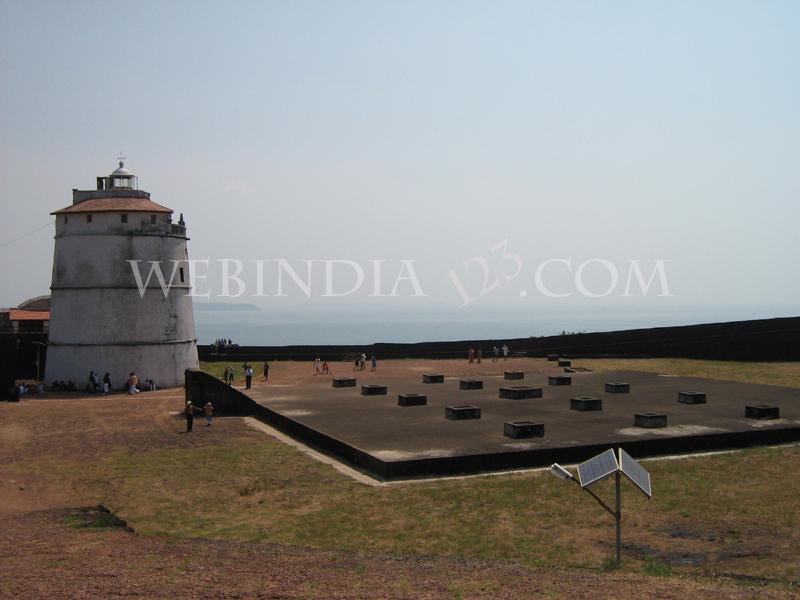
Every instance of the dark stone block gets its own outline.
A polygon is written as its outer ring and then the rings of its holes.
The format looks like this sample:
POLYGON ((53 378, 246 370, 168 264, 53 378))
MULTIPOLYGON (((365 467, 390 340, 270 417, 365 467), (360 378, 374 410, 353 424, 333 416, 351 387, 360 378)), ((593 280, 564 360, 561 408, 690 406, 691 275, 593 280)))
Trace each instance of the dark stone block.
POLYGON ((644 428, 662 428, 667 427, 667 418, 666 414, 648 412, 646 413, 636 413, 634 416, 634 426, 644 428))
POLYGON ((361 394, 366 396, 373 395, 387 395, 388 390, 386 385, 373 384, 361 385, 361 394))
POLYGON ((571 367, 571 360, 559 359, 557 363, 559 367, 571 367))
POLYGON ((678 402, 686 404, 706 404, 706 394, 702 392, 692 391, 688 391, 686 392, 679 392, 678 397, 678 402))
POLYGON ((520 371, 504 371, 504 380, 519 380, 524 379, 524 372, 520 371))
POLYGON ((460 380, 460 384, 459 386, 461 390, 483 390, 483 380, 465 379, 467 380, 460 380))
POLYGON ((570 409, 580 411, 597 411, 602 410, 602 399, 590 397, 576 397, 571 399, 570 404, 570 409))
POLYGON ((504 436, 515 439, 537 437, 544 437, 544 424, 540 423, 536 423, 529 421, 517 421, 513 422, 504 422, 504 436))
POLYGON ((548 384, 553 386, 558 385, 571 385, 572 381, 571 376, 567 375, 554 375, 548 377, 548 384))
POLYGON ((501 387, 499 390, 499 397, 503 399, 517 399, 540 398, 543 396, 543 392, 542 388, 523 386, 516 386, 514 387, 501 387))
POLYGON ((403 394, 398 395, 398 405, 406 407, 409 406, 416 406, 427 405, 427 396, 423 394, 413 393, 403 394))
POLYGON ((779 419, 780 417, 780 410, 778 406, 762 405, 745 406, 745 417, 752 419, 764 420, 779 419))
POLYGON ((429 384, 436 383, 444 383, 444 374, 439 374, 428 373, 423 375, 423 383, 429 384))
POLYGON ((559 355, 555 354, 551 354, 547 355, 547 360, 551 362, 554 362, 559 360, 559 355))
POLYGON ((449 420, 460 420, 481 419, 481 410, 479 407, 470 405, 462 405, 458 406, 445 406, 445 418, 449 420))
POLYGON ((622 382, 610 382, 605 384, 605 393, 630 393, 630 384, 622 382))
POLYGON ((333 388, 348 387, 356 387, 356 378, 333 378, 332 382, 333 388))

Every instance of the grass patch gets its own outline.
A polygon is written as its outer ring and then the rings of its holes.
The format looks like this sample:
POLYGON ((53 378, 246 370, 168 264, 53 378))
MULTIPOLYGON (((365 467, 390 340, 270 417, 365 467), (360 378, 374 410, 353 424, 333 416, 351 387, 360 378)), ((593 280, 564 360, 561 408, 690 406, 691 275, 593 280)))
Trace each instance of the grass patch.
POLYGON ((610 572, 618 570, 622 567, 621 563, 614 558, 606 558, 603 562, 601 571, 606 572, 610 572))
POLYGON ((649 557, 645 559, 643 569, 644 573, 650 576, 665 577, 669 577, 673 575, 673 572, 670 566, 656 559, 649 557))
MULTIPOLYGON (((232 539, 376 552, 444 555, 515 561, 529 566, 607 569, 613 552, 614 524, 588 497, 540 472, 428 482, 378 488, 364 486, 272 439, 233 438, 228 446, 113 454, 94 468, 118 482, 111 490, 103 487, 108 502, 143 534, 232 539)), ((793 522, 782 517, 795 511, 800 482, 785 475, 800 469, 800 446, 787 446, 676 461, 654 461, 647 464, 653 478, 655 496, 648 502, 628 488, 623 491, 623 534, 626 541, 654 548, 659 556, 690 551, 716 561, 733 545, 742 555, 728 560, 726 571, 741 569, 750 574, 791 578, 791 565, 800 560, 800 538, 793 522), (752 558, 759 553, 771 555, 771 561, 752 558), (743 464, 750 475, 742 479, 743 464)), ((627 557, 623 570, 641 570, 652 575, 668 577, 671 573, 702 573, 701 567, 627 557)), ((596 491, 606 498, 613 497, 613 483, 601 482, 596 491)))
MULTIPOLYGON (((222 379, 225 368, 233 365, 236 369, 240 379, 243 375, 240 362, 233 363, 229 362, 213 362, 201 361, 199 365, 201 369, 211 374, 220 379, 222 379)), ((256 367, 254 363, 254 371, 256 367)))

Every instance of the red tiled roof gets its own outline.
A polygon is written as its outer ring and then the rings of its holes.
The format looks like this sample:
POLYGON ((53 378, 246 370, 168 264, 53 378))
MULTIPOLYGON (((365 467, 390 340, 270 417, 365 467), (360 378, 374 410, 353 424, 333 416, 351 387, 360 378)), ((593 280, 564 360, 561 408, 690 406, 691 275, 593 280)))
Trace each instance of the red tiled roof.
POLYGON ((75 213, 104 212, 142 212, 173 213, 172 209, 165 207, 145 198, 99 198, 89 199, 56 211, 50 214, 57 215, 75 213))
POLYGON ((39 321, 50 320, 50 311, 35 311, 16 309, 10 309, 9 314, 9 321, 39 321))

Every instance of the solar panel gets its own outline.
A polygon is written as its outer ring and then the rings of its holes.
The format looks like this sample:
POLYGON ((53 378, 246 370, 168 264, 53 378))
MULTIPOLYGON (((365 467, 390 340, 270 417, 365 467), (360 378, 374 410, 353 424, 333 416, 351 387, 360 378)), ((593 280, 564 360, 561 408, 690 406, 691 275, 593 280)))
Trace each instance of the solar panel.
POLYGON ((619 469, 619 467, 613 448, 606 451, 579 465, 578 470, 581 487, 585 487, 614 473, 619 469))
POLYGON ((624 450, 620 448, 620 469, 625 476, 629 479, 649 497, 652 497, 650 474, 624 450))

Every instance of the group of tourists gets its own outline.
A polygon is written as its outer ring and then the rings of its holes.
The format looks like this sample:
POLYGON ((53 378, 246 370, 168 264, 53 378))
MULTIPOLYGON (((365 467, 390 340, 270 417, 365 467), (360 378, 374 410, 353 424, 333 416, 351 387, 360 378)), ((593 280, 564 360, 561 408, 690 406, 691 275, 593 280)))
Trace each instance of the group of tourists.
MULTIPOLYGON (((90 369, 83 391, 89 393, 108 393, 113 391, 112 379, 109 372, 105 372, 101 380, 98 372, 90 369)), ((156 385, 154 380, 148 378, 142 382, 135 372, 130 372, 123 389, 131 395, 136 394, 143 390, 150 391, 156 391, 156 385)), ((60 380, 55 380, 50 386, 51 391, 67 391, 72 392, 79 391, 77 385, 71 380, 66 381, 60 380)))
MULTIPOLYGON (((92 370, 91 370, 88 377, 88 382, 86 387, 86 391, 93 393, 101 390, 99 381, 98 374, 92 370)), ((107 372, 106 375, 110 375, 107 372)))
MULTIPOLYGON (((321 360, 319 356, 314 359, 314 375, 327 375, 332 373, 332 372, 327 360, 321 360)), ((362 371, 366 370, 367 358, 366 354, 362 353, 355 357, 353 365, 353 371, 362 371)), ((374 371, 377 369, 377 357, 373 353, 370 360, 371 366, 371 370, 374 371)))
POLYGON ((470 363, 477 362, 479 365, 482 361, 482 348, 478 345, 477 350, 472 347, 468 348, 468 362, 470 363))
POLYGON ((230 339, 221 338, 214 341, 212 345, 216 354, 222 351, 226 351, 230 348, 235 348, 239 346, 239 344, 236 344, 230 339))
POLYGON ((32 383, 20 382, 15 384, 13 391, 14 392, 14 396, 18 401, 21 396, 31 394, 43 394, 45 390, 43 384, 39 383, 32 383))
POLYGON ((314 361, 314 375, 325 375, 330 374, 330 369, 327 360, 323 361, 317 356, 314 361))
MULTIPOLYGON (((482 348, 478 344, 477 348, 472 347, 468 348, 467 355, 469 364, 475 362, 479 364, 482 362, 483 354, 482 348)), ((509 355, 510 351, 507 345, 503 344, 501 348, 494 344, 492 351, 493 353, 492 362, 498 362, 501 354, 502 354, 504 360, 507 360, 509 355)))
MULTIPOLYGON (((242 366, 245 380, 245 388, 251 390, 254 373, 254 369, 249 363, 245 362, 242 366)), ((236 369, 232 366, 226 366, 223 372, 223 380, 227 385, 231 386, 234 384, 236 369)), ((269 373, 269 365, 265 360, 263 367, 263 371, 264 381, 268 381, 269 373)))
POLYGON ((95 393, 100 391, 107 393, 111 391, 111 378, 108 372, 105 373, 102 380, 102 386, 101 384, 98 373, 92 370, 90 370, 86 387, 85 386, 85 391, 92 393, 95 393))
MULTIPOLYGON (((151 391, 156 391, 156 387, 155 382, 151 379, 147 379, 142 383, 138 376, 134 372, 130 372, 129 377, 126 382, 126 387, 128 394, 133 395, 144 390, 151 391)), ((110 387, 110 377, 108 381, 109 389, 110 387)))
POLYGON ((206 416, 207 424, 206 426, 212 426, 213 406, 209 401, 201 409, 193 405, 190 401, 186 401, 184 409, 184 414, 186 421, 186 433, 191 432, 193 428, 194 412, 202 412, 206 416))
MULTIPOLYGON (((354 370, 359 371, 364 371, 366 367, 367 356, 362 352, 359 356, 357 356, 354 362, 354 370)), ((371 370, 374 371, 377 369, 377 359, 375 354, 372 354, 370 359, 371 365, 371 370)))

